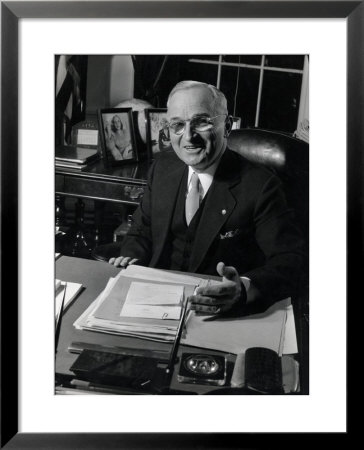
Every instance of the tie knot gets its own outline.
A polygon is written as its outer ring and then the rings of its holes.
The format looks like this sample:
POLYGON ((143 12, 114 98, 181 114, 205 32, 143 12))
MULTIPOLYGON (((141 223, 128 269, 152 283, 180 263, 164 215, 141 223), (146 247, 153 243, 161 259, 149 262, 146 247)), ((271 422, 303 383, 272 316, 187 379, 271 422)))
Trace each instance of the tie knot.
POLYGON ((199 184, 199 178, 196 172, 193 172, 191 178, 191 187, 193 188, 197 188, 199 184))

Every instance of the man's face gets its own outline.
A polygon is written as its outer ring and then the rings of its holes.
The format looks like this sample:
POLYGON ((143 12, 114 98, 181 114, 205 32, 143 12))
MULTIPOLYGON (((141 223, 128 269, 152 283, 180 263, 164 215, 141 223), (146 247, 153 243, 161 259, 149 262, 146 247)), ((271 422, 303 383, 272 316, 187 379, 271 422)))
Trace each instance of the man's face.
MULTIPOLYGON (((225 130, 225 117, 221 116, 214 119, 214 127, 208 131, 198 132, 192 129, 190 125, 190 121, 186 122, 185 129, 181 135, 176 135, 171 128, 170 133, 171 144, 174 150, 180 159, 186 164, 190 166, 197 171, 202 171, 209 167, 222 153, 226 147, 225 130)), ((206 116, 213 117, 219 114, 214 108, 214 101, 208 89, 201 87, 194 87, 178 91, 170 98, 167 115, 168 121, 172 122, 176 119, 189 120, 197 116, 206 116)))

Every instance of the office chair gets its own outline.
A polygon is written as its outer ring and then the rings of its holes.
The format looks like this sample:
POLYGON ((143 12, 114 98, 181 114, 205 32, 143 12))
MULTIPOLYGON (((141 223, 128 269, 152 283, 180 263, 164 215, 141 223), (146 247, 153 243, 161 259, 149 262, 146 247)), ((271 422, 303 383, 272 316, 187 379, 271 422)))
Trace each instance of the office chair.
POLYGON ((306 258, 302 272, 301 282, 296 297, 291 299, 294 306, 298 346, 300 350, 300 373, 301 391, 304 395, 309 393, 309 292, 308 285, 309 261, 308 257, 309 243, 309 145, 305 142, 282 133, 259 129, 243 129, 231 131, 228 141, 228 146, 233 150, 252 162, 263 165, 274 173, 281 179, 289 206, 294 210, 297 223, 304 237, 306 258))
POLYGON ((253 163, 264 166, 278 176, 282 182, 289 206, 292 207, 295 212, 298 224, 308 245, 309 219, 309 145, 305 142, 283 133, 254 128, 250 129, 245 129, 233 130, 228 139, 228 144, 229 148, 238 153, 253 163))

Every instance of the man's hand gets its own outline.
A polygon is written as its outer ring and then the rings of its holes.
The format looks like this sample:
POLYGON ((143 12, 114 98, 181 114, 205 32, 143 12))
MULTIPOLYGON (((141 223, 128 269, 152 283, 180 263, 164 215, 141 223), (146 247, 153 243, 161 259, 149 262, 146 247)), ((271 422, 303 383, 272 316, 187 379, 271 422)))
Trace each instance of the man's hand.
POLYGON ((126 268, 126 267, 135 263, 139 260, 138 259, 129 257, 120 256, 118 257, 110 258, 109 263, 110 264, 116 266, 114 267, 119 267, 126 268))
POLYGON ((196 294, 190 297, 191 309, 199 312, 213 314, 217 314, 228 311, 241 302, 243 307, 246 297, 246 293, 236 269, 231 266, 226 266, 221 261, 217 266, 217 271, 219 275, 223 277, 222 283, 215 285, 210 285, 196 289, 196 294))

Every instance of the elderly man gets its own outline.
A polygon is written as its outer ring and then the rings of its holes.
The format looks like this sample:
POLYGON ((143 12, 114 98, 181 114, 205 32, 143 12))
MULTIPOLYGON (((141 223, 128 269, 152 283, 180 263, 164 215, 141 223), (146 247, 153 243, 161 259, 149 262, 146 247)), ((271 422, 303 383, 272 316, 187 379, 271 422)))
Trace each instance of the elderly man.
POLYGON ((109 263, 123 267, 135 263, 152 267, 223 276, 221 284, 198 289, 196 295, 191 298, 192 308, 200 312, 214 314, 244 310, 248 304, 273 302, 294 294, 302 261, 302 242, 292 220, 292 213, 288 208, 279 180, 267 170, 254 165, 227 148, 227 139, 233 123, 228 115, 226 98, 215 86, 193 81, 184 81, 177 84, 169 95, 167 115, 173 152, 166 152, 151 167, 148 183, 143 199, 133 217, 134 223, 122 245, 121 256, 111 259, 109 263))

